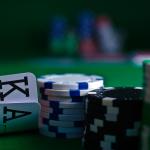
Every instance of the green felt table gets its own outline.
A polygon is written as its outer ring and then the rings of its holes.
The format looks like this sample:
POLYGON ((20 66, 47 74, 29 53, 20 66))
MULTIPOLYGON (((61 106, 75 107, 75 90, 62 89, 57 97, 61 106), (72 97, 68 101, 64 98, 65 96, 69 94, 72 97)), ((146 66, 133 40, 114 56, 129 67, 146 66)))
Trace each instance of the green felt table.
MULTIPOLYGON (((143 81, 142 68, 143 67, 138 67, 133 64, 129 62, 121 63, 113 63, 93 62, 89 62, 70 60, 62 60, 40 59, 36 59, 34 60, 30 60, 15 62, 7 62, 7 64, 2 62, 0 64, 0 75, 4 75, 9 74, 25 72, 30 72, 34 73, 37 77, 43 74, 60 73, 78 73, 95 74, 100 75, 104 77, 105 86, 142 86, 143 81)), ((38 132, 32 131, 29 132, 23 133, 14 133, 9 135, 5 135, 0 137, 0 149, 3 150, 61 150, 59 149, 68 150, 82 150, 80 138, 79 140, 64 140, 49 138, 43 136, 38 134, 38 132)))

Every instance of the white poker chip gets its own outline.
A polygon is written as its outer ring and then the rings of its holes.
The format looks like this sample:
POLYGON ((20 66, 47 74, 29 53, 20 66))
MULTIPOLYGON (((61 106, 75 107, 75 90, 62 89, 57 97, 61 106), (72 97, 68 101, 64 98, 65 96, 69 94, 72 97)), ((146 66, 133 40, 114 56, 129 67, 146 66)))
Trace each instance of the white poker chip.
POLYGON ((94 75, 88 76, 89 75, 79 74, 64 74, 60 75, 45 75, 38 78, 38 83, 39 87, 45 88, 46 89, 63 90, 68 90, 72 89, 77 90, 82 90, 95 89, 101 87, 103 87, 103 77, 94 75))
POLYGON ((65 121, 84 121, 85 117, 84 114, 80 115, 71 115, 57 114, 52 114, 45 112, 41 112, 40 115, 41 118, 45 118, 49 120, 65 121))
POLYGON ((144 61, 149 60, 150 58, 150 53, 142 53, 144 54, 140 53, 142 54, 138 53, 140 54, 135 54, 135 56, 133 56, 132 61, 135 65, 140 66, 142 66, 144 61))
POLYGON ((62 101, 54 101, 50 100, 52 101, 43 100, 39 100, 39 102, 42 106, 56 108, 65 108, 80 109, 84 109, 85 108, 85 104, 82 102, 70 102, 64 101, 66 102, 62 101))
POLYGON ((52 101, 50 100, 55 101, 62 101, 66 102, 64 101, 69 102, 84 102, 85 101, 85 97, 84 96, 80 97, 82 96, 76 97, 78 96, 72 97, 68 97, 60 96, 46 95, 43 93, 40 95, 40 99, 47 100, 48 101, 52 101))
POLYGON ((41 106, 41 112, 46 112, 51 114, 56 113, 54 114, 58 114, 73 115, 80 115, 85 113, 84 110, 85 109, 76 109, 66 108, 68 109, 62 108, 55 108, 43 106, 41 106))
POLYGON ((42 93, 46 95, 58 96, 67 97, 73 97, 86 96, 88 93, 89 92, 95 89, 83 90, 61 90, 47 89, 41 89, 43 88, 40 89, 41 93, 42 95, 42 93))
POLYGON ((39 128, 45 127, 43 128, 45 128, 49 126, 49 125, 53 126, 64 127, 84 127, 85 121, 68 121, 64 120, 66 121, 62 120, 64 121, 60 120, 54 120, 48 119, 44 117, 40 117, 39 120, 39 128))

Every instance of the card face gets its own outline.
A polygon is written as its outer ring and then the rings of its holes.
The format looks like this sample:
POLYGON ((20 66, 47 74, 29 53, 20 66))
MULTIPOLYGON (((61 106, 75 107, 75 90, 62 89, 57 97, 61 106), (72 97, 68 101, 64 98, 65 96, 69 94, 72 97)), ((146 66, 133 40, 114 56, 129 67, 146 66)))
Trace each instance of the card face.
POLYGON ((14 132, 19 131, 23 131, 33 129, 37 129, 38 127, 38 118, 40 109, 40 105, 37 103, 8 103, 6 104, 0 104, 0 133, 14 132))
POLYGON ((13 101, 13 103, 17 103, 22 101, 23 102, 38 102, 37 87, 37 83, 35 75, 34 75, 31 73, 19 73, 21 74, 16 74, 10 75, 0 76, 0 104, 4 102, 5 104, 6 102, 8 103, 13 101))

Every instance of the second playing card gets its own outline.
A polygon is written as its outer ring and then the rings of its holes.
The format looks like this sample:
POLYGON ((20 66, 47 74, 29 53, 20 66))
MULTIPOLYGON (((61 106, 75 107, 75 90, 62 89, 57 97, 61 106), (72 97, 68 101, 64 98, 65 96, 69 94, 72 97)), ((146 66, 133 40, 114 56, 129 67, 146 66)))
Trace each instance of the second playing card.
POLYGON ((10 132, 23 131, 33 129, 37 129, 38 127, 38 119, 40 108, 40 107, 39 103, 8 103, 6 104, 0 104, 0 133, 6 133, 10 132))

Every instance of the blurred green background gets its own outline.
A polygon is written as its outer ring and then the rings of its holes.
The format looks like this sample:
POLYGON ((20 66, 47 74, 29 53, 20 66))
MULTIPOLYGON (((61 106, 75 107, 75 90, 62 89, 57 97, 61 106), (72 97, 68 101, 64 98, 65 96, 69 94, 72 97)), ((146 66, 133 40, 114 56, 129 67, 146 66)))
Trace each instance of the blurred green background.
POLYGON ((48 55, 47 46, 47 38, 48 26, 51 16, 55 14, 62 14, 68 17, 71 24, 75 22, 76 17, 79 12, 83 10, 88 9, 92 10, 96 15, 105 14, 109 15, 112 19, 115 25, 123 29, 126 34, 127 38, 125 45, 125 50, 127 51, 135 49, 149 48, 150 20, 150 16, 149 9, 150 2, 143 0, 134 0, 130 1, 126 0, 115 0, 111 1, 105 0, 71 0, 57 0, 53 1, 45 0, 28 0, 24 1, 16 0, 6 0, 0 2, 0 12, 1 16, 0 25, 0 58, 5 60, 7 59, 34 58, 32 57, 44 56, 48 55))
MULTIPOLYGON (((149 11, 150 1, 142 0, 131 0, 133 1, 125 0, 85 0, 57 0, 53 1, 47 0, 5 0, 0 2, 0 63, 0 69, 1 67, 0 75, 10 74, 24 72, 33 72, 37 77, 44 74, 53 73, 77 73, 77 72, 89 74, 97 74, 103 76, 105 80, 105 86, 143 86, 143 71, 141 67, 138 67, 131 63, 120 63, 108 64, 98 62, 90 63, 82 61, 57 61, 50 59, 34 59, 34 58, 45 57, 43 56, 51 57, 48 48, 48 35, 50 20, 53 15, 64 15, 68 18, 70 26, 74 26, 77 22, 77 16, 81 11, 88 10, 92 10, 97 16, 102 15, 109 15, 115 26, 121 29, 126 37, 124 50, 128 52, 138 49, 144 50, 149 48, 150 22, 150 15, 149 11), (17 60, 17 59, 22 61, 12 62, 12 60, 17 60), (32 60, 29 58, 33 58, 33 62, 32 60)), ((27 150, 25 149, 32 150, 36 148, 37 150, 48 149, 50 145, 52 150, 67 149, 78 150, 82 149, 80 140, 63 141, 54 139, 49 140, 49 138, 44 137, 36 133, 25 134, 13 134, 10 136, 4 136, 0 141, 1 150, 27 150)), ((149 106, 145 110, 145 124, 149 124, 149 113, 148 115, 149 106)))

